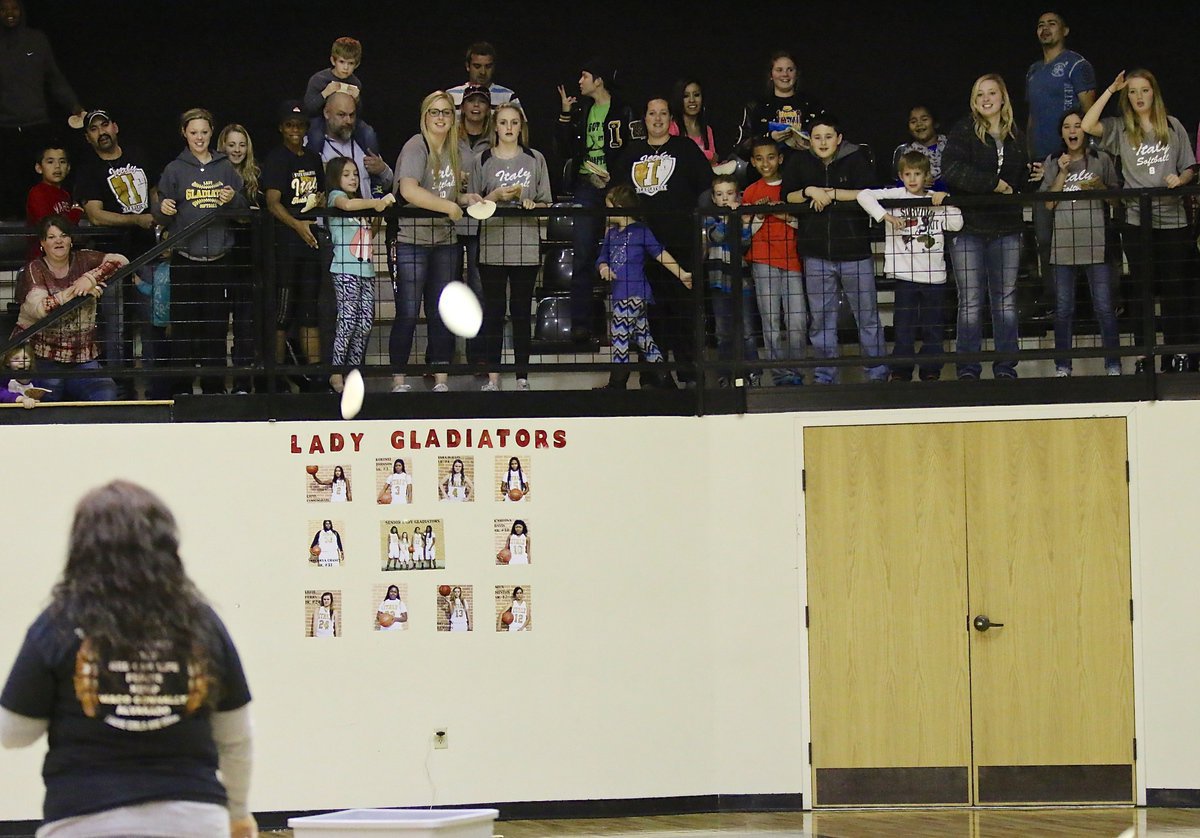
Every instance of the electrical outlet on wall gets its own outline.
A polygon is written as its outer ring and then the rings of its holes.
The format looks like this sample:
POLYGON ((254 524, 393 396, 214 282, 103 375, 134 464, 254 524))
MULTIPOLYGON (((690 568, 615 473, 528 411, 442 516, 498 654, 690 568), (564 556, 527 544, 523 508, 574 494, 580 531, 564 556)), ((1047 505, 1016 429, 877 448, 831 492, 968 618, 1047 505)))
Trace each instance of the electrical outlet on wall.
POLYGON ((442 726, 435 729, 433 736, 433 747, 436 749, 447 749, 449 745, 448 742, 448 731, 446 727, 442 726))

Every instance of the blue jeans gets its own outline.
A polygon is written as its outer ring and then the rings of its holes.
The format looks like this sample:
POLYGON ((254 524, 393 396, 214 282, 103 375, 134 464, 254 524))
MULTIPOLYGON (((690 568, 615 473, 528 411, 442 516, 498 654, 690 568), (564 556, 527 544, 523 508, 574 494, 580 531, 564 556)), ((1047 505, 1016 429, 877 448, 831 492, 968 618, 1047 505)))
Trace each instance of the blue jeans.
MULTIPOLYGON (((950 250, 958 292, 958 306, 956 352, 979 352, 982 344, 982 312, 986 295, 991 312, 995 352, 1016 353, 1019 347, 1016 290, 1020 253, 1020 234, 999 235, 959 234, 951 241, 950 250)), ((1000 378, 1016 378, 1016 360, 996 360, 993 364, 993 376, 1000 378)), ((957 368, 959 377, 978 378, 983 367, 979 362, 960 363, 957 368)))
POLYGON ((117 397, 117 388, 113 379, 102 376, 61 378, 54 377, 54 372, 68 370, 101 370, 100 363, 96 360, 79 364, 65 363, 37 357, 34 367, 36 385, 52 391, 43 398, 48 402, 81 401, 114 401, 117 397))
MULTIPOLYGON (((1075 278, 1078 267, 1084 267, 1089 282, 1093 311, 1098 322, 1102 348, 1115 348, 1120 344, 1112 294, 1113 268, 1105 263, 1084 266, 1053 265, 1056 297, 1054 327, 1056 349, 1063 350, 1073 348, 1073 320, 1075 308, 1075 278)), ((1055 362, 1057 368, 1072 370, 1072 359, 1059 357, 1055 362)), ((1120 357, 1105 357, 1105 364, 1107 368, 1120 367, 1120 357)))
POLYGON ((431 364, 448 364, 453 357, 454 338, 440 318, 437 305, 442 292, 448 283, 458 278, 460 250, 456 244, 430 246, 395 243, 395 274, 393 286, 396 313, 389 339, 389 358, 393 367, 405 367, 409 362, 417 324, 423 300, 428 332, 428 359, 431 364))
MULTIPOLYGON (((880 324, 872 260, 833 261, 812 257, 804 257, 805 277, 812 320, 809 338, 817 358, 839 358, 837 326, 839 303, 839 282, 847 297, 858 328, 860 351, 863 357, 882 358, 885 354, 883 330, 880 324)), ((813 379, 818 383, 837 383, 838 367, 817 367, 813 379)), ((889 372, 886 363, 863 367, 868 379, 874 381, 885 381, 889 372)))
MULTIPOLYGON (((914 366, 910 358, 914 355, 918 335, 922 343, 920 355, 939 354, 944 351, 945 325, 944 319, 945 283, 927 283, 910 281, 897 278, 895 282, 895 297, 894 318, 895 340, 891 367, 893 375, 907 380, 911 378, 914 366)), ((934 380, 940 378, 942 364, 938 362, 921 362, 920 367, 920 380, 934 380)))
MULTIPOLYGON (((798 271, 789 271, 763 263, 753 262, 751 266, 763 329, 765 354, 769 360, 803 360, 805 352, 805 336, 808 315, 805 303, 803 274, 798 271)), ((782 378, 802 378, 801 370, 792 368, 774 368, 771 372, 777 384, 782 378)))
MULTIPOLYGON (((572 235, 573 257, 570 296, 571 324, 573 328, 577 327, 592 330, 593 302, 593 288, 596 276, 595 262, 604 219, 598 215, 574 215, 573 220, 572 235)), ((593 187, 586 175, 577 174, 573 201, 583 207, 603 209, 604 205, 604 192, 593 187)))

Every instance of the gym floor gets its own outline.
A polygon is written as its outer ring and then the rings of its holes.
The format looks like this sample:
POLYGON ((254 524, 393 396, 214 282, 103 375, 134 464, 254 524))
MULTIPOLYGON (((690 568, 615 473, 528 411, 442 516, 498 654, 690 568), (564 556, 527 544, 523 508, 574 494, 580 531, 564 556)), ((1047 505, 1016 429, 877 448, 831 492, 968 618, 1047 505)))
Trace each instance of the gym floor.
MULTIPOLYGON (((795 836, 802 838, 976 838, 1012 838, 1016 836, 1074 836, 1078 838, 1149 838, 1166 835, 1175 838, 1200 838, 1200 809, 1176 809, 1082 808, 1010 809, 850 810, 788 813, 716 814, 575 820, 517 820, 496 822, 493 832, 499 838, 551 838, 558 835, 579 838, 623 838, 627 836, 655 836, 659 838, 697 838, 710 835, 722 838, 749 838, 753 836, 795 836)), ((291 836, 291 830, 264 834, 291 836)))

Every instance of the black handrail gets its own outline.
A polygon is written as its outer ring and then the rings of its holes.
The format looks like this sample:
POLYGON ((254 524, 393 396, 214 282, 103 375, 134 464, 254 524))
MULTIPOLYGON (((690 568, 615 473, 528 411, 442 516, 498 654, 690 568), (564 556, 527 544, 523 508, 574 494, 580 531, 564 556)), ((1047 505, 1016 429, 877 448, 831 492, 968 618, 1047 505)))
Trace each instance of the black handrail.
MULTIPOLYGON (((219 218, 234 215, 235 211, 219 210, 200 218, 169 237, 165 237, 144 253, 130 260, 127 264, 111 275, 107 281, 104 293, 154 260, 183 240, 208 227, 219 218)), ((37 334, 71 315, 97 297, 86 295, 69 301, 27 327, 15 332, 0 347, 0 357, 26 343, 37 334)), ((98 228, 107 231, 118 228, 98 228)), ((19 306, 23 301, 17 300, 19 306)))

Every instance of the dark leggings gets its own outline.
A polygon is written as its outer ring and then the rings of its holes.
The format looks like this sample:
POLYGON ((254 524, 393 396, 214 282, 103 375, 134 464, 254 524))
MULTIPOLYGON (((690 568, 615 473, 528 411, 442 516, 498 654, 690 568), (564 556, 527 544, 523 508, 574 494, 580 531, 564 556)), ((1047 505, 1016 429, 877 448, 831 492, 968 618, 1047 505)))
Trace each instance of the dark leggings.
POLYGON ((483 359, 492 364, 500 364, 507 292, 511 286, 508 308, 512 323, 513 344, 516 378, 527 378, 527 370, 531 351, 532 301, 538 268, 538 265, 495 265, 481 264, 479 268, 484 296, 483 319, 480 336, 483 359))
POLYGON ((1130 302, 1130 314, 1134 316, 1133 329, 1139 345, 1144 342, 1143 318, 1145 314, 1142 302, 1146 293, 1144 289, 1146 263, 1152 260, 1153 280, 1151 299, 1158 297, 1160 304, 1159 326, 1166 346, 1197 342, 1195 302, 1196 284, 1194 244, 1190 228, 1164 229, 1153 228, 1150 232, 1150 251, 1146 251, 1142 241, 1143 231, 1139 226, 1123 224, 1121 230, 1122 243, 1129 262, 1131 276, 1135 280, 1130 302))

